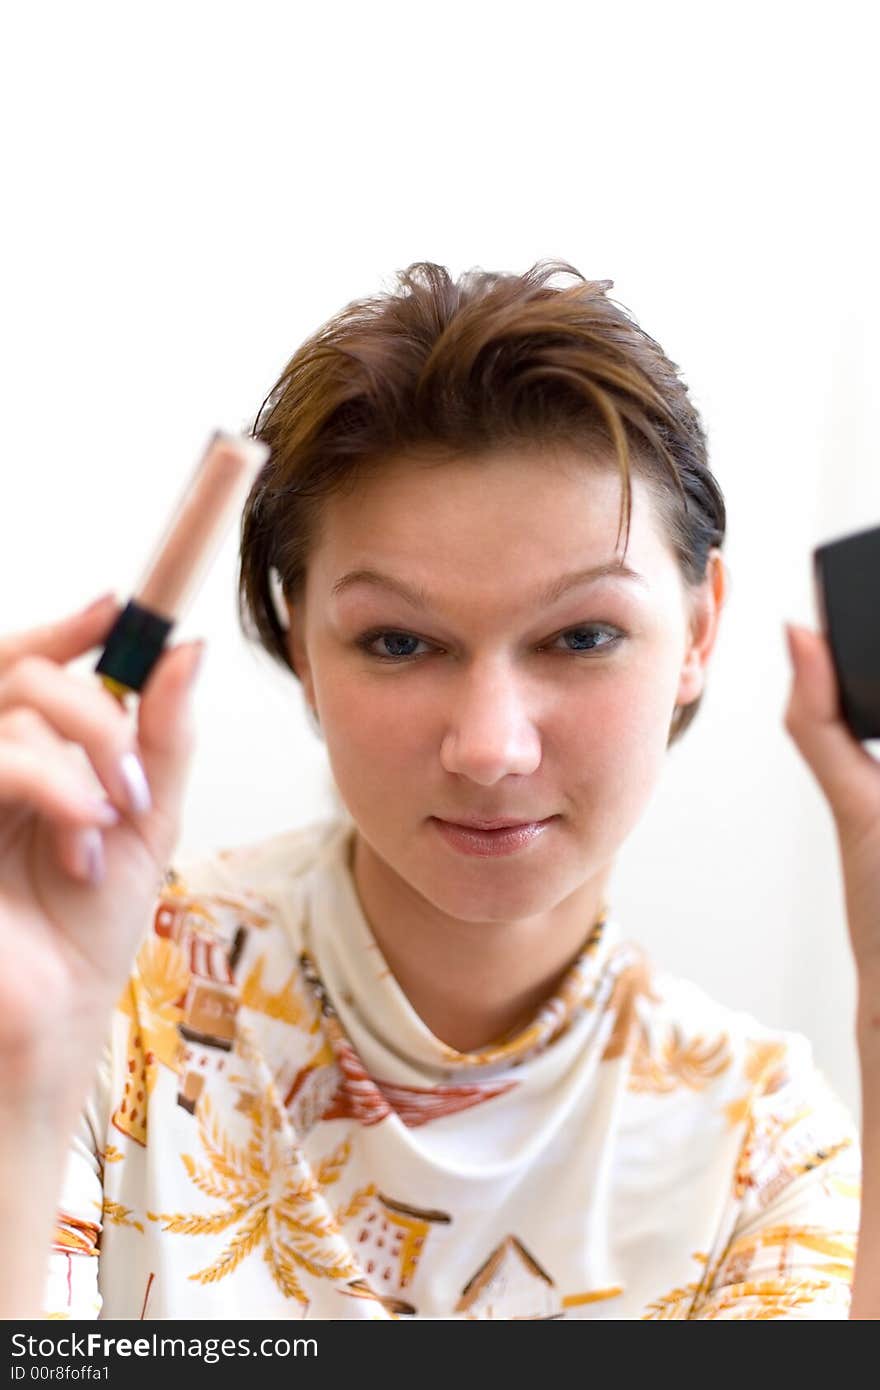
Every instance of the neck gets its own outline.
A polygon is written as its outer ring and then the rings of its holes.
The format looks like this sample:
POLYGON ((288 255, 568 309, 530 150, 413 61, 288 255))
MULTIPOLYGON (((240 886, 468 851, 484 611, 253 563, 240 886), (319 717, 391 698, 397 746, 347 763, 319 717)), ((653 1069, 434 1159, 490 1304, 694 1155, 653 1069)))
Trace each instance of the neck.
POLYGON ((610 865, 543 914, 507 922, 465 922, 441 911, 401 878, 355 833, 351 868, 361 907, 384 958, 411 1006, 435 1036, 459 1052, 475 1052, 526 1025, 556 990, 603 912, 610 865))

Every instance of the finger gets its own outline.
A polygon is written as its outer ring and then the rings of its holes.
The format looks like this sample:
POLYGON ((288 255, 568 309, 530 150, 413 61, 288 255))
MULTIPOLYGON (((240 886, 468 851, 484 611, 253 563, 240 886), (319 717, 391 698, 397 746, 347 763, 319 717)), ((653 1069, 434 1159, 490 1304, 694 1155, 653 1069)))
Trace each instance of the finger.
POLYGON ((97 646, 108 636, 112 626, 122 607, 113 593, 104 596, 88 607, 62 619, 18 632, 0 636, 0 671, 22 656, 30 654, 41 655, 63 665, 97 646))
POLYGON ((789 644, 794 676, 785 717, 785 726, 810 767, 839 821, 863 825, 880 811, 880 779, 877 764, 851 732, 843 717, 836 674, 829 646, 825 637, 808 629, 789 625, 789 644))
POLYGON ((107 793, 119 810, 127 816, 140 816, 150 809, 149 788, 136 754, 133 735, 127 716, 99 681, 81 679, 42 655, 30 654, 19 659, 0 675, 0 730, 8 730, 10 714, 33 711, 60 736, 82 747, 107 793))
POLYGON ((119 813, 89 785, 84 769, 76 767, 64 742, 46 726, 40 727, 40 717, 34 711, 20 711, 9 718, 0 730, 0 806, 26 806, 52 822, 83 828, 92 825, 114 825, 120 821, 119 813), (14 730, 15 738, 7 737, 14 730))
POLYGON ((100 830, 96 828, 74 831, 67 828, 58 828, 55 835, 57 857, 66 871, 76 878, 94 887, 101 885, 106 874, 106 856, 103 837, 100 830))
POLYGON ((103 795, 84 752, 59 737, 35 710, 16 710, 6 718, 5 737, 0 737, 0 802, 14 805, 13 813, 5 812, 0 821, 0 841, 16 837, 30 814, 42 818, 58 867, 79 881, 94 885, 100 881, 104 857, 102 832, 120 823, 120 815, 103 795), (12 728, 16 738, 7 737, 12 728))
POLYGON ((50 836, 58 863, 73 877, 91 886, 98 886, 105 878, 107 854, 105 847, 105 837, 111 832, 109 827, 94 825, 77 828, 67 825, 54 824, 50 828, 50 836))
POLYGON ((191 697, 206 644, 202 640, 179 645, 163 653, 142 690, 137 712, 137 741, 145 773, 157 805, 168 808, 172 815, 179 814, 195 745, 195 728, 191 697))

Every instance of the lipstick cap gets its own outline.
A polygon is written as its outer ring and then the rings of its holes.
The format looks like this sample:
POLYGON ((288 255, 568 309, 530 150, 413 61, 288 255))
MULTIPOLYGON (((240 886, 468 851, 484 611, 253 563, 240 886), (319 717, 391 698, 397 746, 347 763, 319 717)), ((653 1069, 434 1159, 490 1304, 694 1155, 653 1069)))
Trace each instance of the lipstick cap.
POLYGON ((111 692, 119 696, 128 691, 140 692, 160 656, 168 636, 173 626, 173 622, 143 607, 132 599, 127 603, 110 632, 102 656, 95 669, 111 692))

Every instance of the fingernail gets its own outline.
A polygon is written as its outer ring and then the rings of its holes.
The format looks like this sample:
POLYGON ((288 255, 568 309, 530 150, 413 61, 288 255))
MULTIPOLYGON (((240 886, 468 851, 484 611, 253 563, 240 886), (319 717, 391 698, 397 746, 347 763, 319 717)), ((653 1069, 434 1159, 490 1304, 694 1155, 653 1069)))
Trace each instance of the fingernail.
POLYGON ((75 854, 79 873, 96 887, 103 881, 106 867, 101 834, 94 827, 78 832, 75 854))
POLYGON ((120 823, 121 817, 118 811, 109 800, 97 798, 93 804, 93 812, 103 828, 110 828, 120 823))
POLYGON ((107 592, 90 604, 84 609, 84 613, 91 613, 96 611, 107 604, 112 598, 115 602, 115 592, 111 590, 107 592))
POLYGON ((190 688, 194 685, 202 667, 206 644, 205 640, 200 640, 192 644, 189 668, 187 676, 187 683, 190 688))
POLYGON ((130 807, 135 814, 144 814, 152 808, 152 800, 147 779, 140 761, 134 753, 128 752, 120 760, 119 767, 121 776, 124 783, 130 807))
POLYGON ((792 627, 788 622, 784 622, 783 628, 790 660, 793 667, 796 667, 796 659, 794 643, 792 632, 792 627))

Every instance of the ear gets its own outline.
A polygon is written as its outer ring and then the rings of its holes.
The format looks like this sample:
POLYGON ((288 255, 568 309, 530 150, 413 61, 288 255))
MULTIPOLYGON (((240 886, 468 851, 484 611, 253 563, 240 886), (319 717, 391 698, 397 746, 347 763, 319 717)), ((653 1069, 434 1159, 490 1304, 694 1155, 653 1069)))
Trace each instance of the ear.
POLYGON ((287 648, 289 657, 302 686, 308 705, 314 710, 316 706, 313 678, 304 636, 304 604, 292 605, 285 598, 285 606, 288 618, 287 648))
POLYGON ((721 613, 729 591, 729 575, 719 548, 712 548, 707 559, 706 578, 696 591, 688 591, 687 599, 690 612, 688 639, 676 700, 677 706, 685 706, 696 700, 703 692, 709 660, 716 641, 721 613))

